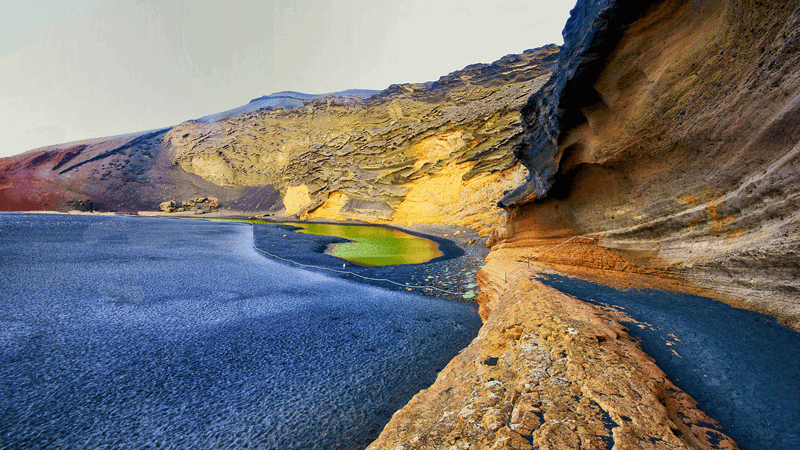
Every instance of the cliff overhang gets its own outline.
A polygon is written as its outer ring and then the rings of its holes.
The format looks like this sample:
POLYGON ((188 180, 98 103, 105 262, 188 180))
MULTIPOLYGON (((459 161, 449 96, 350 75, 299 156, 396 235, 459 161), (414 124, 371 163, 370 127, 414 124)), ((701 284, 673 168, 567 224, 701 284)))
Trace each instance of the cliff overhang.
MULTIPOLYGON (((618 251, 621 257, 636 259, 646 268, 679 277, 717 292, 720 299, 775 316, 800 330, 800 275, 797 250, 800 241, 798 177, 800 173, 800 101, 798 5, 792 3, 686 0, 649 2, 603 1, 579 2, 564 29, 564 43, 553 77, 521 108, 525 136, 514 146, 514 154, 529 171, 526 181, 498 202, 509 214, 501 245, 524 246, 538 239, 588 235, 600 239, 599 247, 618 251)), ((593 262, 585 259, 575 264, 592 266, 593 262)))

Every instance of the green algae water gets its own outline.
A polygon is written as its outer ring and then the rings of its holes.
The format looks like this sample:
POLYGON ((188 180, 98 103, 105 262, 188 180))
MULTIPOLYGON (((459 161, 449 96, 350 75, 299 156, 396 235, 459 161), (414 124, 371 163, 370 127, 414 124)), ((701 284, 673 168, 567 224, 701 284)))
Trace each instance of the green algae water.
POLYGON ((429 239, 417 236, 397 230, 380 226, 364 225, 351 225, 322 223, 272 222, 257 220, 219 219, 208 220, 227 220, 274 225, 286 225, 298 228, 297 232, 314 235, 339 237, 350 241, 345 243, 332 244, 325 252, 329 254, 358 265, 371 267, 378 266, 413 264, 422 264, 444 255, 439 248, 439 244, 429 239))
POLYGON ((302 228, 298 232, 315 235, 332 236, 348 239, 350 242, 332 245, 327 252, 332 255, 362 266, 378 266, 404 264, 419 264, 428 262, 444 255, 437 243, 432 240, 412 235, 401 231, 383 227, 373 226, 326 224, 315 224, 290 224, 302 228))

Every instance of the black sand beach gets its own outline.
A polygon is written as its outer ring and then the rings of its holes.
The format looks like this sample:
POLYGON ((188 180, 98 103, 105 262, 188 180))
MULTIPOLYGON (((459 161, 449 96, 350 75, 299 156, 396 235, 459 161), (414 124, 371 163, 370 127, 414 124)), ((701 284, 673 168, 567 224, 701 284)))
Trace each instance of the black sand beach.
POLYGON ((619 309, 634 320, 625 324, 647 354, 651 356, 675 384, 695 399, 701 409, 720 423, 723 432, 731 437, 744 449, 797 450, 800 445, 800 334, 780 324, 772 317, 733 307, 714 300, 693 295, 634 289, 623 291, 573 278, 548 274, 541 282, 591 304, 619 309))
POLYGON ((403 232, 430 239, 438 243, 444 255, 427 263, 370 267, 359 266, 323 252, 328 245, 347 241, 341 238, 297 233, 292 225, 253 224, 254 244, 257 248, 271 255, 284 259, 287 264, 305 268, 336 277, 373 285, 397 291, 407 291, 430 296, 471 301, 478 290, 474 275, 483 264, 483 259, 489 251, 474 231, 453 227, 428 225, 426 233, 404 229, 403 232), (457 237, 445 238, 438 235, 446 234, 451 237, 456 230, 461 232, 457 237))

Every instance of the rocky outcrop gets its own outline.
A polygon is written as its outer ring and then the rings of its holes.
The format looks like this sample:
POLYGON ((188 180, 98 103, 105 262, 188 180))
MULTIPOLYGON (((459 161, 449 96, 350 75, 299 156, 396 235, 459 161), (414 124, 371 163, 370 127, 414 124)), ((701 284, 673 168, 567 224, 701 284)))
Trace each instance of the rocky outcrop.
MULTIPOLYGON (((530 279, 529 271, 511 271, 506 279, 498 279, 496 307, 488 317, 477 338, 440 372, 434 385, 416 395, 403 410, 398 411, 370 449, 571 449, 587 448, 606 449, 735 449, 737 445, 721 432, 715 421, 697 409, 695 401, 678 389, 640 348, 610 313, 576 300, 530 279)), ((519 254, 494 252, 485 271, 506 272, 516 263, 519 254)))
POLYGON ((166 201, 159 204, 159 208, 163 212, 171 213, 176 212, 185 212, 190 211, 196 214, 202 214, 214 211, 219 208, 219 199, 212 197, 198 197, 186 200, 179 202, 172 200, 166 201))
POLYGON ((97 210, 97 209, 91 200, 85 199, 81 200, 73 200, 69 202, 70 207, 74 210, 84 212, 92 212, 97 210))
MULTIPOLYGON (((522 108, 526 135, 515 148, 515 154, 531 173, 523 184, 500 202, 510 213, 504 246, 524 246, 544 239, 581 234, 601 238, 599 247, 633 255, 646 267, 681 277, 712 290, 730 302, 779 317, 800 330, 800 261, 796 250, 800 244, 798 164, 800 139, 800 52, 800 11, 795 3, 728 1, 664 1, 648 4, 630 1, 579 2, 564 31, 566 40, 554 76, 522 108)), ((598 267, 592 254, 573 264, 598 267)))
POLYGON ((773 314, 800 330, 798 238, 798 151, 800 140, 800 83, 798 79, 800 7, 794 3, 725 1, 646 1, 579 1, 564 31, 565 43, 552 78, 529 99, 522 111, 525 134, 513 151, 530 173, 499 202, 508 215, 489 238, 493 248, 478 276, 480 312, 485 323, 478 338, 445 368, 430 389, 421 392, 395 416, 371 448, 494 448, 499 449, 568 448, 737 448, 697 406, 693 400, 674 386, 630 338, 611 311, 589 306, 531 280, 543 266, 620 287, 645 286, 711 295, 737 305, 773 314))
POLYGON ((171 201, 166 201, 159 204, 159 207, 162 212, 166 212, 168 213, 175 212, 177 209, 177 202, 173 200, 169 200, 171 201))
POLYGON ((175 155, 173 162, 184 170, 220 186, 271 185, 282 193, 287 213, 329 219, 352 218, 401 222, 446 222, 480 220, 495 212, 494 198, 522 178, 524 171, 512 161, 511 146, 523 134, 518 111, 527 97, 545 81, 557 54, 558 47, 550 46, 516 55, 510 55, 492 64, 477 64, 446 76, 434 83, 397 85, 371 97, 326 97, 293 109, 268 109, 211 123, 195 121, 179 125, 167 134, 166 139, 175 155), (371 208, 356 207, 371 202, 371 208))

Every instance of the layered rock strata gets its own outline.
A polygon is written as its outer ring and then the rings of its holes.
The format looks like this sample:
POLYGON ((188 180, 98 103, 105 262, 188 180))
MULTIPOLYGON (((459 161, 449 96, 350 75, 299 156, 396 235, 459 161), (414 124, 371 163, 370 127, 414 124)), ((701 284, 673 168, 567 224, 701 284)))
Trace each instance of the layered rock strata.
POLYGON ((263 97, 239 108, 181 124, 172 128, 43 149, 0 160, 0 210, 69 209, 68 202, 90 200, 101 210, 158 210, 163 202, 202 196, 219 198, 219 208, 249 212, 294 215, 304 218, 349 219, 398 223, 446 223, 467 225, 486 230, 499 220, 496 197, 524 181, 525 169, 513 159, 511 148, 523 133, 519 110, 529 96, 545 82, 557 58, 559 47, 552 45, 515 55, 509 55, 493 63, 472 65, 429 83, 394 85, 383 91, 347 91, 326 96, 285 92, 263 97))
POLYGON ((192 121, 177 126, 167 134, 166 140, 175 153, 173 162, 184 170, 220 186, 270 185, 282 193, 286 213, 315 218, 427 223, 442 222, 469 224, 485 219, 498 211, 493 205, 495 197, 523 180, 524 170, 516 164, 510 151, 513 144, 523 133, 518 111, 529 95, 543 84, 557 55, 558 47, 550 46, 506 57, 490 65, 478 64, 441 78, 435 83, 397 85, 369 98, 351 97, 319 99, 296 109, 267 109, 214 122, 192 121))
MULTIPOLYGON (((582 234, 600 238, 600 248, 612 248, 651 260, 646 265, 714 290, 733 303, 772 314, 800 330, 800 237, 799 208, 800 142, 800 7, 794 2, 669 1, 647 4, 631 1, 580 2, 565 28, 565 45, 554 75, 522 110, 526 133, 514 152, 531 173, 525 183, 500 202, 510 213, 503 246, 524 246, 535 240, 582 234)), ((589 255, 577 265, 594 265, 589 255)))

